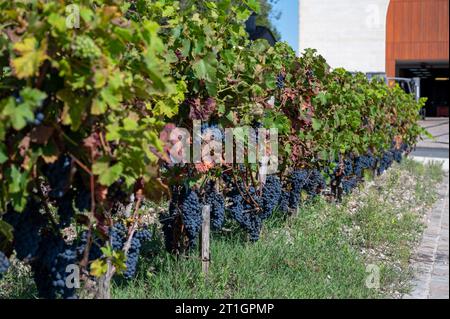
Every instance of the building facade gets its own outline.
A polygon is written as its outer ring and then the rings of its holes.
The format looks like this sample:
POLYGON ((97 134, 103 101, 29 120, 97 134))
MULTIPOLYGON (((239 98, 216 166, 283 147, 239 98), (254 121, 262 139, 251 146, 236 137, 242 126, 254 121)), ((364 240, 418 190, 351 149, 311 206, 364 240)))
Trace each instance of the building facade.
POLYGON ((326 59, 332 68, 343 67, 350 71, 357 71, 368 73, 384 74, 389 77, 397 77, 420 78, 420 88, 422 96, 428 97, 427 108, 427 116, 448 116, 449 52, 449 0, 299 0, 299 46, 300 52, 307 48, 316 48, 326 59))

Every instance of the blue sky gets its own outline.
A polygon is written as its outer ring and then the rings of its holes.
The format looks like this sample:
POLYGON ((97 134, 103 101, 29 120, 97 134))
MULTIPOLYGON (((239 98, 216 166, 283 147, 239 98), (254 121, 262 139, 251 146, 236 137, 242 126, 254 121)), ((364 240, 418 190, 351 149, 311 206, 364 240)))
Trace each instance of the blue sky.
POLYGON ((274 7, 275 12, 281 12, 281 19, 273 21, 277 28, 281 34, 282 39, 280 40, 287 42, 294 48, 297 53, 298 49, 298 0, 278 0, 278 3, 274 7))

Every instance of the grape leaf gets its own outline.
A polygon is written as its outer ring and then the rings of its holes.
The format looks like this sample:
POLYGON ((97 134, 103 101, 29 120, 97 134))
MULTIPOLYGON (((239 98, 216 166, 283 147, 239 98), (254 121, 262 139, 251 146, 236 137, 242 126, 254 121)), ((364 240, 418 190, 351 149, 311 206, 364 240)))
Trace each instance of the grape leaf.
POLYGON ((37 40, 33 37, 28 37, 19 42, 16 42, 13 47, 19 56, 11 60, 11 64, 17 77, 17 78, 21 79, 36 75, 42 62, 48 58, 46 54, 46 43, 44 40, 41 44, 39 48, 37 44, 37 40))

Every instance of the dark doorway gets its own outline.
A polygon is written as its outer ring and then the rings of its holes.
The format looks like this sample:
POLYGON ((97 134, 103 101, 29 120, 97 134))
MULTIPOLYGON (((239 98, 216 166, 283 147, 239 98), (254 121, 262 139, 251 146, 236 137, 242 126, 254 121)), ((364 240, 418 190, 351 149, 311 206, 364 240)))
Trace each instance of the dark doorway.
POLYGON ((442 63, 435 63, 417 62, 413 63, 409 62, 407 63, 397 63, 396 73, 398 77, 413 78, 417 77, 420 78, 420 85, 421 97, 427 97, 428 100, 426 104, 426 117, 449 117, 449 66, 448 62, 442 63))

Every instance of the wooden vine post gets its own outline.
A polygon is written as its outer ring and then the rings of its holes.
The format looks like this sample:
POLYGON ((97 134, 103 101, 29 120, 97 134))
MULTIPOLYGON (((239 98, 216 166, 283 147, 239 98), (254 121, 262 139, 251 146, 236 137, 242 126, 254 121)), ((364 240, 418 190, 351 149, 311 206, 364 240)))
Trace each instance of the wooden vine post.
POLYGON ((202 270, 203 274, 206 276, 209 270, 210 256, 210 205, 204 205, 202 211, 202 218, 201 239, 201 243, 200 248, 201 252, 202 270))

